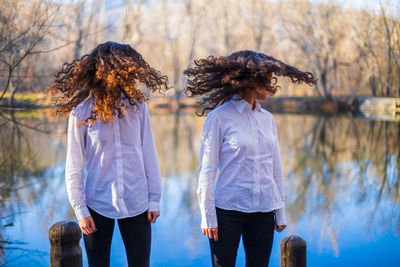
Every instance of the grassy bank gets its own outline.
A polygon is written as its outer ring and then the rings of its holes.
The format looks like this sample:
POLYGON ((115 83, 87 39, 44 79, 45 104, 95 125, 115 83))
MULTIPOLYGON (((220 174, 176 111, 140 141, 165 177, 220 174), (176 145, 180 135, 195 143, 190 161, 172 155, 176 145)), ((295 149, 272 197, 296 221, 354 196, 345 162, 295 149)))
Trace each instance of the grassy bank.
POLYGON ((13 105, 11 105, 10 100, 11 95, 10 93, 6 93, 2 99, 0 101, 0 107, 6 107, 27 108, 41 108, 46 106, 45 103, 46 95, 42 93, 31 93, 19 94, 15 94, 14 97, 13 105))

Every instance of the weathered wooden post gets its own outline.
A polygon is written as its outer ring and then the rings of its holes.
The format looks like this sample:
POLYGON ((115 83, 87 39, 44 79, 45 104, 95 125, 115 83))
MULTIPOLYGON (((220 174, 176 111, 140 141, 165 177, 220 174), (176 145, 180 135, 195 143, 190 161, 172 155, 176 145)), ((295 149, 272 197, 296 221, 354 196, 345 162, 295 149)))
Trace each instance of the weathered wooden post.
POLYGON ((293 235, 287 237, 282 240, 280 245, 281 247, 281 267, 305 267, 306 265, 306 242, 301 238, 297 236, 293 235))
POLYGON ((81 231, 77 223, 70 221, 63 221, 54 224, 49 230, 49 237, 51 245, 50 252, 50 267, 82 267, 82 251, 79 245, 79 241, 81 237, 81 231))

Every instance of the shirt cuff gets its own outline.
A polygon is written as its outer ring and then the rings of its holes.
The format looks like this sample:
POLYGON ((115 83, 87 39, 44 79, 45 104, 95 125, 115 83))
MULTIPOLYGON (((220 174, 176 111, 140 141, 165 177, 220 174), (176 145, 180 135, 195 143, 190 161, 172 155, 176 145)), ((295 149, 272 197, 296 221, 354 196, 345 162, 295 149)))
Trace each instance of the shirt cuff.
POLYGON ((278 226, 283 225, 287 225, 286 220, 285 207, 282 207, 282 208, 275 210, 276 224, 278 226))
POLYGON ((160 202, 152 201, 150 201, 148 205, 148 211, 152 211, 159 212, 160 210, 160 202))
POLYGON ((201 224, 201 228, 205 229, 208 228, 214 228, 218 227, 218 225, 215 207, 213 208, 208 208, 204 209, 201 211, 202 215, 201 224))
POLYGON ((87 217, 91 216, 91 215, 87 207, 86 206, 84 207, 78 207, 74 209, 76 217, 78 221, 87 217))

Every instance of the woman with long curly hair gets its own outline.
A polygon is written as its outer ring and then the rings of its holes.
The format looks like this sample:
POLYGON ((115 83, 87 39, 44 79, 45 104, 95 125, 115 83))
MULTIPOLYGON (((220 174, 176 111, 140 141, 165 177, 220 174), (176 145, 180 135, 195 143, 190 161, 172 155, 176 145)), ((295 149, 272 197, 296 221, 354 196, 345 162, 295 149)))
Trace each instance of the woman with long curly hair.
POLYGON ((150 124, 149 112, 146 103, 147 95, 139 90, 139 82, 154 92, 163 92, 168 89, 167 78, 150 66, 137 51, 128 45, 111 42, 98 45, 91 53, 69 63, 65 63, 60 71, 55 75, 55 79, 48 89, 53 96, 57 96, 56 102, 59 106, 56 112, 62 115, 70 113, 68 125, 68 141, 65 176, 68 196, 84 236, 84 240, 89 266, 110 266, 110 249, 115 219, 117 219, 124 243, 129 266, 149 266, 151 239, 151 223, 155 222, 160 213, 161 183, 161 176, 150 124), (85 163, 87 171, 86 180, 84 180, 83 171, 85 163))
POLYGON ((311 86, 316 83, 312 73, 300 71, 296 68, 264 54, 251 51, 240 51, 225 57, 210 57, 194 61, 195 66, 184 71, 188 78, 186 92, 189 97, 202 96, 202 102, 205 106, 200 115, 208 113, 203 125, 201 141, 197 191, 202 219, 201 225, 202 231, 209 239, 213 266, 235 266, 237 250, 242 236, 246 257, 246 266, 252 267, 268 266, 273 241, 274 229, 279 232, 286 228, 285 201, 284 185, 277 131, 273 115, 260 107, 259 101, 264 101, 269 96, 275 94, 278 88, 276 76, 288 77, 292 83, 306 83, 311 86), (218 176, 215 182, 216 171, 218 170, 218 176))

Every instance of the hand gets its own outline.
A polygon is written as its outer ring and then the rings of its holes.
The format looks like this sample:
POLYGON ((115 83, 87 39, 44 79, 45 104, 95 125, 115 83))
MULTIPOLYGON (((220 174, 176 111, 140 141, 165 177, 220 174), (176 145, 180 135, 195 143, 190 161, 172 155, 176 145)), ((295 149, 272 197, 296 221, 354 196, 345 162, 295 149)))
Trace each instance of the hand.
POLYGON ((148 222, 153 223, 155 223, 157 219, 160 215, 160 212, 154 211, 148 211, 147 215, 148 217, 148 222))
POLYGON ((94 223, 93 219, 90 215, 89 217, 84 218, 80 220, 79 221, 79 226, 84 235, 89 235, 93 233, 97 230, 94 223))
POLYGON ((288 226, 286 225, 278 225, 280 226, 275 225, 274 227, 277 232, 281 232, 288 226))
POLYGON ((202 232, 204 236, 205 235, 210 239, 214 239, 214 241, 218 241, 218 227, 214 228, 202 228, 202 232))

